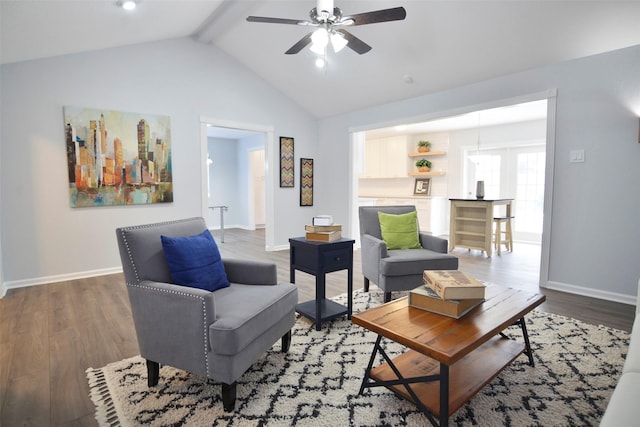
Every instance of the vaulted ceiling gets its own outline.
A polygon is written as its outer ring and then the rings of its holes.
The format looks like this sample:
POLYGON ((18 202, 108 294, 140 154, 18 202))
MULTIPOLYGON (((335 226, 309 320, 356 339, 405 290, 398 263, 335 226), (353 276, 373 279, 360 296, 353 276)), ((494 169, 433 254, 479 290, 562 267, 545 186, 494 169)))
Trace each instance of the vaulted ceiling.
POLYGON ((306 19, 316 0, 230 0, 208 1, 176 0, 141 0, 134 11, 128 12, 118 7, 115 0, 1 0, 0 5, 1 33, 1 63, 8 63, 173 38, 190 37, 197 43, 212 45, 236 59, 315 116, 325 117, 379 104, 449 89, 515 72, 640 44, 640 1, 549 1, 507 0, 500 1, 346 0, 334 0, 346 15, 400 6, 407 10, 406 20, 353 27, 348 30, 374 48, 362 56, 347 48, 337 54, 329 50, 326 69, 319 69, 314 64, 315 55, 307 49, 295 55, 284 55, 285 51, 310 31, 308 27, 246 22, 247 15, 306 19))

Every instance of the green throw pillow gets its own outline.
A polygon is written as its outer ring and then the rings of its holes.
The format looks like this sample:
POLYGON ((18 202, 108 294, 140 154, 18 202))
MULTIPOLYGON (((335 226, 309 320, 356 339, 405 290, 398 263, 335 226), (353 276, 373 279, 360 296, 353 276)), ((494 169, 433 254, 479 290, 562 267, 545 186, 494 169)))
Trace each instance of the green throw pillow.
POLYGON ((419 236, 417 216, 417 212, 413 211, 405 214, 389 214, 382 212, 378 212, 379 219, 382 237, 386 244, 388 249, 413 249, 422 247, 420 243, 419 236))

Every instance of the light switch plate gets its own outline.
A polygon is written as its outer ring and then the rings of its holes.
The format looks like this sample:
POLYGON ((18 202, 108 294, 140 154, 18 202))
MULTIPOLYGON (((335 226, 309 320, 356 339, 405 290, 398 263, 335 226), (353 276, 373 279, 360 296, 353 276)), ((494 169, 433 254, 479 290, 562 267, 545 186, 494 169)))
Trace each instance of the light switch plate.
POLYGON ((585 154, 584 150, 571 150, 570 153, 570 157, 569 161, 572 163, 580 163, 585 161, 585 154))

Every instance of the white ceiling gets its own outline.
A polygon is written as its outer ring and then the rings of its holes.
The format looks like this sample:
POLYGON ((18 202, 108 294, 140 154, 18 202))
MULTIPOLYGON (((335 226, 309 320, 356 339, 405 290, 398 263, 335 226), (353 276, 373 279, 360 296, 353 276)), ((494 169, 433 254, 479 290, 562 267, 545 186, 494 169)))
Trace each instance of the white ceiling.
POLYGON ((0 5, 1 31, 0 61, 7 63, 172 38, 192 36, 197 43, 210 43, 233 57, 317 117, 325 117, 358 109, 444 90, 523 70, 640 44, 640 1, 552 1, 505 0, 499 1, 473 0, 469 1, 381 0, 335 0, 345 15, 399 6, 404 6, 407 12, 406 20, 353 27, 349 30, 374 48, 368 54, 359 55, 349 49, 329 54, 328 66, 324 71, 313 66, 314 55, 307 49, 296 55, 284 55, 285 51, 310 30, 302 26, 245 22, 248 15, 307 19, 309 10, 316 5, 314 0, 230 0, 208 1, 182 0, 141 0, 133 13, 117 8, 115 0, 1 0, 0 5), (412 76, 413 83, 405 83, 405 75, 412 76))

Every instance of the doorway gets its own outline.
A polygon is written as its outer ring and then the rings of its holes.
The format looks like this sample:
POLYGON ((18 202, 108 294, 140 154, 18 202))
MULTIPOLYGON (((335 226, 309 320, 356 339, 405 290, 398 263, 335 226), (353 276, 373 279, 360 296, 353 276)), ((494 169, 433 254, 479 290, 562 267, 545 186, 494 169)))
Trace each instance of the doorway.
MULTIPOLYGON (((538 162, 543 158, 543 172, 536 176, 544 179, 542 187, 537 187, 535 191, 542 191, 542 198, 537 195, 533 199, 543 210, 541 215, 539 210, 533 214, 537 223, 542 225, 540 242, 539 285, 544 287, 548 281, 550 228, 550 214, 552 210, 555 133, 556 90, 552 89, 544 92, 457 109, 448 112, 434 113, 419 119, 414 118, 410 125, 400 120, 385 123, 384 128, 370 126, 351 130, 351 152, 353 161, 351 214, 352 227, 357 231, 358 225, 357 217, 359 197, 359 180, 358 171, 363 169, 359 155, 362 150, 361 143, 371 134, 380 137, 396 134, 400 132, 409 133, 412 127, 436 125, 441 127, 430 130, 434 132, 446 132, 450 127, 452 122, 467 122, 460 130, 460 135, 464 135, 466 130, 467 143, 458 141, 458 145, 448 156, 448 166, 452 169, 446 171, 446 197, 465 197, 469 190, 468 178, 462 175, 465 148, 477 148, 478 137, 472 137, 478 127, 478 112, 492 110, 496 113, 493 117, 497 120, 510 113, 509 109, 519 106, 536 106, 541 113, 538 119, 543 121, 541 136, 538 140, 544 145, 543 153, 535 155, 538 162), (451 173, 454 169, 458 171, 456 178, 451 173)), ((521 231, 521 239, 536 238, 538 236, 526 236, 527 231, 521 231)), ((375 186, 382 186, 385 182, 377 182, 375 186)), ((532 214, 523 213, 524 218, 532 214)), ((401 179, 412 180, 408 176, 401 179)), ((411 188, 408 182, 405 188, 411 188)), ((494 148, 486 145, 485 149, 494 148)), ((394 187, 398 186, 394 180, 394 187)))
POLYGON ((210 229, 219 229, 221 224, 220 208, 212 209, 211 206, 227 206, 224 216, 224 227, 253 230, 257 228, 265 228, 265 250, 272 250, 274 245, 273 220, 273 193, 269 166, 273 145, 273 128, 259 125, 236 123, 201 117, 201 154, 203 168, 202 179, 202 213, 210 229))

